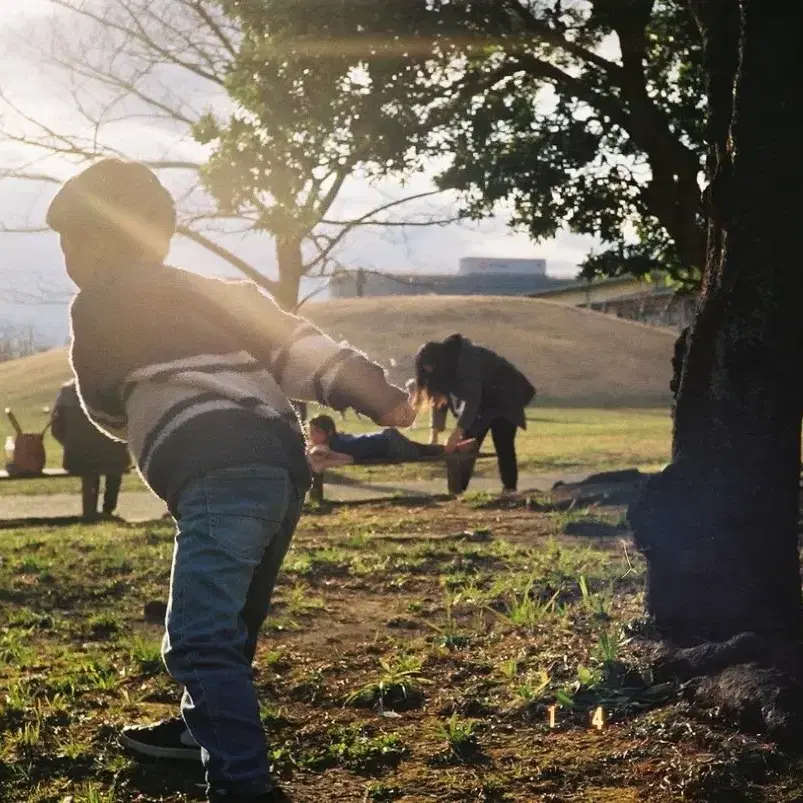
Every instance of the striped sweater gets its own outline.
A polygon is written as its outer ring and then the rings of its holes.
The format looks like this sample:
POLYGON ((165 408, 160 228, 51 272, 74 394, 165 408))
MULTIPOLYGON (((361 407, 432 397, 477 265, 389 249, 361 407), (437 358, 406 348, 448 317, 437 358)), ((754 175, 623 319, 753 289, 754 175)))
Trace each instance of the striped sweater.
POLYGON ((268 464, 286 468, 302 490, 310 483, 302 430, 289 398, 318 402, 338 410, 351 407, 376 421, 407 398, 403 391, 388 384, 383 369, 346 344, 337 344, 306 320, 282 311, 251 282, 223 282, 161 265, 141 265, 102 277, 80 291, 71 304, 71 361, 84 408, 98 426, 116 439, 127 440, 142 475, 156 493, 174 510, 180 490, 191 480, 218 469, 268 464))

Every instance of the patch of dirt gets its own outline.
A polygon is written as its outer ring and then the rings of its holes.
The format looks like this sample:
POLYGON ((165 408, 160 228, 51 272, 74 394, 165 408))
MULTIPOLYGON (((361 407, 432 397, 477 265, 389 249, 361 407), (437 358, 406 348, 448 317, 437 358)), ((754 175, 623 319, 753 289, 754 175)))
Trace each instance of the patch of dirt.
MULTIPOLYGON (((765 740, 737 734, 726 726, 699 717, 672 681, 657 685, 646 667, 651 657, 637 637, 648 630, 642 618, 643 566, 621 526, 622 506, 598 504, 557 507, 553 496, 523 497, 502 502, 476 499, 422 503, 411 507, 396 503, 335 506, 304 518, 288 555, 256 659, 256 682, 276 772, 298 803, 385 801, 496 801, 500 803, 673 803, 677 801, 790 801, 803 799, 799 760, 765 740), (597 529, 571 534, 578 522, 597 529)), ((160 668, 158 615, 143 619, 143 605, 164 599, 172 554, 170 523, 128 526, 114 524, 0 531, 0 785, 14 803, 49 803, 73 795, 75 801, 177 803, 200 800, 201 767, 133 761, 118 750, 115 736, 123 724, 173 715, 180 693, 160 668)))

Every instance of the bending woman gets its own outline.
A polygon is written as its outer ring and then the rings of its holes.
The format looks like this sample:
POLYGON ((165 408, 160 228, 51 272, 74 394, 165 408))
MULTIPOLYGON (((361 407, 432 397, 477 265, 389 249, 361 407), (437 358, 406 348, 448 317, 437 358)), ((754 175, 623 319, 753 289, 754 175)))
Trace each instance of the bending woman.
MULTIPOLYGON (((421 347, 416 356, 416 386, 419 404, 426 400, 432 407, 432 442, 437 443, 437 434, 445 429, 447 410, 457 416, 458 421, 445 446, 447 452, 453 452, 459 443, 467 439, 475 439, 478 450, 490 430, 493 439, 504 492, 517 491, 518 475, 515 441, 518 428, 526 428, 525 409, 535 396, 535 387, 515 366, 492 350, 477 345, 456 333, 442 342, 430 342, 421 347)), ((453 492, 460 493, 466 490, 473 472, 474 460, 464 460, 454 466, 458 475, 450 485, 453 492)))

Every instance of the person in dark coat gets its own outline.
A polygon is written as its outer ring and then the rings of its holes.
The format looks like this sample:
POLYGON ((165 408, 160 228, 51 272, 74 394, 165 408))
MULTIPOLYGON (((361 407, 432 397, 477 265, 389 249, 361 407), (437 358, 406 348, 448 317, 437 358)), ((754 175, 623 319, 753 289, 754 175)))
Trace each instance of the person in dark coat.
MULTIPOLYGON (((457 425, 445 444, 446 453, 453 452, 463 440, 474 439, 478 450, 489 431, 493 438, 504 492, 516 492, 518 482, 518 470, 515 446, 517 430, 526 428, 525 409, 535 397, 535 388, 519 369, 490 349, 477 345, 458 333, 441 342, 428 342, 418 351, 415 362, 416 370, 415 384, 418 404, 428 402, 432 408, 432 442, 437 443, 439 433, 445 430, 447 412, 451 411, 457 418, 457 425)), ((474 460, 464 460, 454 464, 455 477, 450 479, 450 490, 456 494, 466 490, 473 472, 474 460)))
POLYGON ((113 440, 96 428, 87 417, 80 403, 75 383, 71 381, 62 387, 55 402, 51 417, 52 434, 64 448, 63 467, 68 473, 81 477, 83 518, 88 519, 97 518, 101 476, 105 476, 105 481, 102 514, 110 517, 116 509, 123 474, 130 466, 129 452, 125 443, 113 440))

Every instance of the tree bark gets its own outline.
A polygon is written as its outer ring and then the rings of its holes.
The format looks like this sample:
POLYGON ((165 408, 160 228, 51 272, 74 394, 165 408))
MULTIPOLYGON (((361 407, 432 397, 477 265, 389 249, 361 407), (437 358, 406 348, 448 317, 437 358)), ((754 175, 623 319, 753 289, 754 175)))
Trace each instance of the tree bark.
POLYGON ((273 294, 277 304, 287 311, 294 312, 298 307, 299 303, 300 281, 305 272, 302 249, 302 240, 296 237, 277 237, 275 246, 278 270, 278 280, 273 294))
MULTIPOLYGON (((774 667, 772 671, 799 678, 803 615, 798 550, 801 396, 800 359, 803 342, 799 308, 803 286, 798 232, 803 214, 803 164, 799 128, 803 105, 803 52, 797 40, 803 17, 803 6, 766 3, 758 0, 700 2, 698 16, 706 43, 714 175, 710 194, 708 250, 700 309, 690 333, 677 402, 672 464, 649 483, 629 513, 636 540, 648 563, 647 607, 662 635, 671 645, 687 647, 712 642, 725 642, 747 632, 757 635, 746 652, 736 650, 740 662, 774 667), (737 25, 731 13, 735 7, 741 11, 737 25)), ((729 677, 728 694, 738 686, 729 677)), ((722 687, 714 696, 721 707, 722 687)), ((722 661, 708 664, 720 672, 722 661)))

